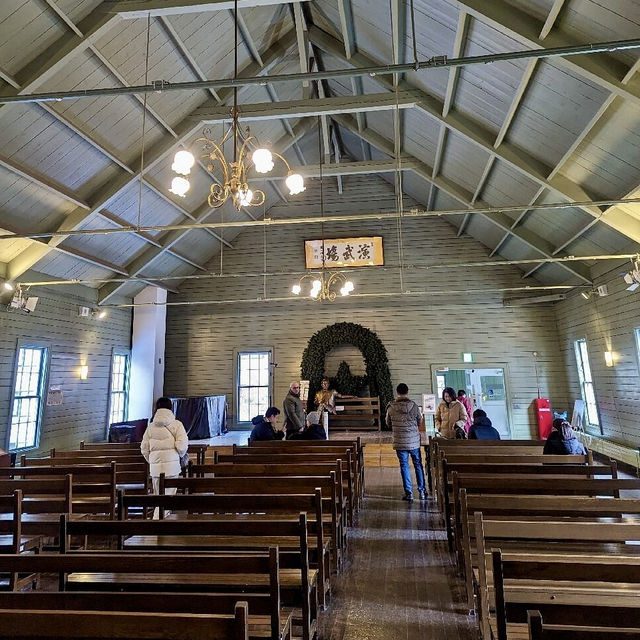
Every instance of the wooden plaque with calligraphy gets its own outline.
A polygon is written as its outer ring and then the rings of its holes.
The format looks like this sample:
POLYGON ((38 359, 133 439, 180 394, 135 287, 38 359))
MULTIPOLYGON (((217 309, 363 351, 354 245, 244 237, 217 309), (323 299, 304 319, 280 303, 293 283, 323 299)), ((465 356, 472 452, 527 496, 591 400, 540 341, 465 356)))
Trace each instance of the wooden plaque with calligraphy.
POLYGON ((339 239, 309 240, 305 241, 305 264, 308 269, 322 268, 324 255, 324 266, 330 268, 370 266, 384 265, 384 261, 382 237, 364 237, 339 239))

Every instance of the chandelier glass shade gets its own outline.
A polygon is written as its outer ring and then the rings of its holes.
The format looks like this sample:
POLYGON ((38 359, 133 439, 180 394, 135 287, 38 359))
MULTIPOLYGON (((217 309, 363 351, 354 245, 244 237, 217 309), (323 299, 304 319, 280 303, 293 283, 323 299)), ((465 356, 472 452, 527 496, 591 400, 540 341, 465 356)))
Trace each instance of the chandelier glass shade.
MULTIPOLYGON (((211 184, 208 199, 209 206, 214 209, 222 206, 227 200, 231 199, 236 209, 252 206, 260 206, 265 202, 266 196, 263 190, 249 188, 247 173, 252 166, 257 174, 268 174, 274 167, 274 156, 286 166, 288 172, 285 181, 290 195, 297 195, 305 190, 304 179, 300 174, 293 171, 285 158, 280 154, 258 146, 256 138, 252 136, 249 128, 240 131, 237 108, 234 104, 232 111, 232 122, 220 142, 213 141, 209 127, 195 142, 202 145, 203 153, 202 158, 206 164, 207 171, 218 177, 218 181, 211 184), (224 145, 229 139, 233 140, 233 161, 227 161, 223 152, 224 145), (251 147, 258 147, 251 151, 251 147)), ((180 197, 184 197, 191 186, 189 181, 185 176, 189 175, 195 163, 195 158, 192 153, 186 150, 180 150, 175 154, 172 169, 177 175, 173 178, 170 191, 180 197)))
POLYGON ((311 287, 308 295, 311 299, 320 301, 323 300, 334 301, 339 295, 345 297, 349 295, 355 288, 353 282, 347 279, 345 275, 339 272, 335 272, 326 277, 323 271, 319 276, 316 274, 307 274, 303 276, 298 283, 292 286, 291 293, 297 296, 301 295, 304 281, 313 279, 311 283, 311 287))

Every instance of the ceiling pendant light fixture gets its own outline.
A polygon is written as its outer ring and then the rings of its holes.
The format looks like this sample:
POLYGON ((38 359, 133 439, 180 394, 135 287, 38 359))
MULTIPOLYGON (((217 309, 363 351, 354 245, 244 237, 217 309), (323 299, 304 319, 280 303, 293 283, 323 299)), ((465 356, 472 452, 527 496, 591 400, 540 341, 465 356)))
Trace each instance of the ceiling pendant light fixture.
MULTIPOLYGON (((324 235, 324 226, 322 222, 321 229, 322 268, 320 274, 314 273, 308 273, 302 276, 298 282, 292 286, 291 293, 296 296, 302 295, 304 280, 312 280, 311 287, 308 294, 311 299, 319 301, 327 300, 334 301, 339 295, 345 297, 355 290, 355 285, 341 272, 337 271, 327 275, 325 274, 326 260, 326 251, 324 235)), ((322 131, 318 121, 318 139, 320 194, 320 207, 321 217, 324 218, 323 180, 322 143, 321 137, 322 131)), ((296 179, 294 175, 290 175, 287 179, 287 184, 292 190, 296 179), (289 184, 290 179, 292 184, 289 184)))
MULTIPOLYGON (((233 105, 230 112, 231 124, 219 142, 213 140, 210 129, 206 128, 196 142, 202 145, 203 157, 207 171, 214 175, 218 172, 217 181, 211 184, 208 199, 208 203, 211 208, 218 208, 231 199, 236 209, 264 204, 266 197, 265 191, 250 188, 247 179, 247 174, 252 165, 257 174, 268 174, 274 167, 274 157, 280 160, 286 167, 288 172, 285 181, 290 196, 296 195, 305 191, 304 178, 298 173, 293 171, 285 158, 280 154, 265 148, 261 148, 256 137, 252 135, 249 126, 242 131, 239 122, 240 112, 238 106, 237 96, 238 88, 233 87, 233 105), (233 145, 233 161, 227 161, 223 151, 224 144, 230 139, 233 145)), ((171 169, 178 175, 173 178, 169 192, 183 198, 191 186, 187 177, 196 161, 193 154, 185 149, 176 152, 171 169)), ((235 0, 235 14, 234 80, 237 78, 238 62, 237 58, 238 42, 238 8, 235 0)))

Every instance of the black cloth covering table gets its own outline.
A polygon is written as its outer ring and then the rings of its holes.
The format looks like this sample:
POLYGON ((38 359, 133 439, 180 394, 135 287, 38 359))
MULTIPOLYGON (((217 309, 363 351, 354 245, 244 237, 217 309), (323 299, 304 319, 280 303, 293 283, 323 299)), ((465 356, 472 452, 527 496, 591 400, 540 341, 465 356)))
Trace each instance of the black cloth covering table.
POLYGON ((183 423, 190 440, 205 439, 227 433, 226 420, 226 395, 191 397, 183 398, 170 398, 173 405, 173 411, 177 419, 183 423))

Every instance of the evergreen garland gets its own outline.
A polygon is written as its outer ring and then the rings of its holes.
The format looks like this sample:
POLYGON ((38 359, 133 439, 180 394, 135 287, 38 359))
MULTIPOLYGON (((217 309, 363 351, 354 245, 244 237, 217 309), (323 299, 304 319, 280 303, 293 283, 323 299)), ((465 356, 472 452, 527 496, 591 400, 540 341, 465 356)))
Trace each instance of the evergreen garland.
POLYGON ((309 381, 309 407, 316 393, 321 387, 321 380, 324 374, 325 360, 327 354, 335 348, 344 345, 352 345, 356 347, 362 352, 365 363, 370 396, 380 398, 381 423, 385 429, 384 419, 387 405, 393 400, 393 394, 387 353, 386 349, 376 334, 359 324, 344 322, 328 326, 315 333, 310 339, 308 344, 303 353, 301 365, 301 378, 309 381))

